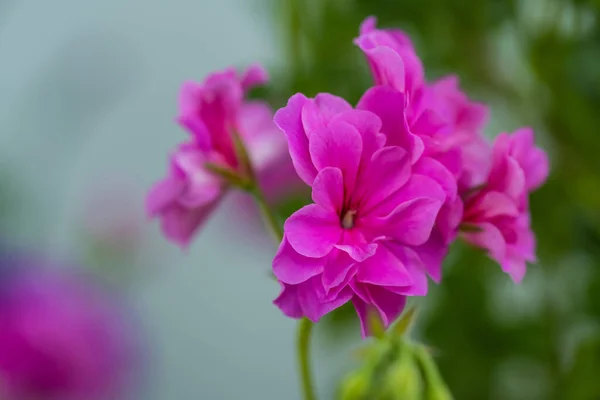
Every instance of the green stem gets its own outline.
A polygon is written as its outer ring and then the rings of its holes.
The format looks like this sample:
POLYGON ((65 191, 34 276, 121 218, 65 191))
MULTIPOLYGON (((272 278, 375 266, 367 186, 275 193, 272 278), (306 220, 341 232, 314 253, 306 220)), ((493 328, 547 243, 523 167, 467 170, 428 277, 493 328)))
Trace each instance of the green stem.
POLYGON ((313 326, 312 322, 306 318, 304 318, 298 322, 297 346, 297 350, 299 365, 299 369, 300 379, 303 396, 303 400, 316 400, 316 398, 312 382, 312 377, 310 363, 310 353, 309 349, 310 345, 310 338, 313 326))
POLYGON ((260 188, 259 189, 258 183, 254 183, 254 186, 250 192, 254 198, 258 206, 268 228, 271 232, 277 242, 281 241, 283 238, 283 231, 278 217, 272 211, 270 207, 265 198, 264 194, 260 188))

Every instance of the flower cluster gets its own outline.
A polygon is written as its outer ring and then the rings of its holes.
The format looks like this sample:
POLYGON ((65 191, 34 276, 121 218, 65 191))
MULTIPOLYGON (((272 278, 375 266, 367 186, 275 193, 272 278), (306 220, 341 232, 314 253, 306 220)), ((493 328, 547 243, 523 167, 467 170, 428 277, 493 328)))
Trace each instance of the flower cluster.
POLYGON ((492 145, 482 136, 488 117, 487 107, 466 97, 454 75, 431 82, 426 80, 424 68, 408 35, 398 30, 377 28, 375 18, 365 19, 355 42, 368 61, 375 81, 354 107, 336 95, 321 93, 311 99, 298 92, 272 117, 268 105, 243 99, 248 86, 266 81, 263 71, 254 66, 240 79, 232 69, 209 76, 201 85, 189 83, 182 90, 179 123, 191 133, 191 138, 173 153, 169 177, 155 186, 148 198, 148 212, 161 218, 164 234, 185 247, 231 183, 213 170, 217 166, 241 177, 247 172, 236 148, 235 137, 242 140, 249 160, 256 171, 270 171, 289 158, 299 178, 312 189, 312 203, 300 209, 285 221, 282 240, 273 262, 273 272, 283 288, 275 303, 285 315, 295 318, 306 317, 315 322, 334 309, 351 301, 360 317, 363 335, 368 335, 367 313, 375 309, 386 327, 397 318, 406 304, 407 297, 427 294, 429 277, 438 283, 442 277, 442 263, 452 242, 459 236, 476 246, 486 250, 516 282, 522 280, 526 262, 535 262, 535 241, 530 226, 528 195, 545 181, 549 167, 545 152, 535 147, 531 129, 521 129, 512 134, 501 134, 492 145))
POLYGON ((233 68, 211 74, 202 83, 186 82, 180 92, 178 123, 189 132, 191 138, 178 146, 171 155, 168 176, 153 187, 147 198, 146 210, 150 216, 160 218, 163 232, 168 239, 185 248, 223 197, 229 186, 227 180, 213 173, 209 167, 218 168, 234 174, 248 174, 236 149, 234 138, 238 135, 244 142, 253 167, 258 175, 287 160, 285 139, 273 124, 271 108, 265 102, 245 100, 246 92, 254 86, 265 83, 268 79, 265 71, 260 66, 252 66, 240 77, 233 68))
POLYGON ((377 29, 373 17, 362 24, 356 44, 366 54, 376 84, 367 90, 354 108, 342 99, 328 94, 319 94, 313 100, 297 93, 275 116, 275 122, 287 136, 290 154, 298 174, 312 189, 313 204, 300 209, 285 222, 284 238, 273 262, 273 271, 284 289, 274 303, 288 316, 318 321, 323 315, 349 301, 353 303, 361 320, 363 335, 368 333, 367 310, 376 309, 386 327, 397 317, 405 305, 407 296, 427 294, 427 275, 437 281, 441 280, 441 265, 450 244, 465 226, 463 236, 467 241, 486 250, 518 282, 525 272, 525 261, 535 261, 534 240, 529 224, 527 195, 545 180, 548 170, 545 153, 534 147, 532 130, 522 129, 512 135, 500 134, 492 148, 482 135, 488 112, 484 105, 472 101, 460 90, 457 77, 449 76, 433 82, 426 82, 423 66, 409 38, 402 31, 377 29))

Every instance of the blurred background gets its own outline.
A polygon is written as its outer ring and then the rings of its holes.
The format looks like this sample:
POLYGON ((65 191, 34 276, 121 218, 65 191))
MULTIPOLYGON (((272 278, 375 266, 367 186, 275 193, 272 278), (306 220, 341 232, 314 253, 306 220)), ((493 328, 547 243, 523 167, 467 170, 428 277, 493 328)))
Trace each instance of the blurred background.
MULTIPOLYGON (((174 123, 177 93, 183 80, 200 79, 212 70, 259 61, 265 64, 273 77, 270 86, 254 94, 279 107, 294 93, 332 92, 354 103, 371 83, 366 61, 352 43, 361 21, 370 14, 378 17, 380 27, 399 27, 411 34, 430 80, 454 72, 470 97, 490 104, 493 115, 486 133, 491 137, 527 124, 535 128, 539 142, 550 154, 553 171, 547 184, 532 196, 532 211, 541 262, 530 267, 522 284, 517 286, 483 255, 457 243, 446 263, 444 284, 416 303, 420 311, 413 337, 434 348, 438 365, 455 398, 507 400, 565 399, 600 400, 600 104, 600 0, 247 0, 147 2, 141 0, 59 1, 0 0, 0 241, 9 254, 32 254, 59 265, 75 265, 112 300, 118 297, 120 312, 127 310, 128 335, 137 345, 136 377, 127 393, 115 399, 298 399, 294 354, 294 322, 283 317, 271 304, 279 289, 267 276, 274 247, 266 240, 248 240, 258 226, 255 218, 224 211, 240 210, 238 199, 231 196, 186 254, 164 241, 143 214, 143 198, 150 185, 165 173, 167 152, 186 135, 174 123)), ((317 328, 315 366, 320 398, 334 398, 341 379, 357 365, 351 350, 360 343, 354 312, 347 306, 327 317, 317 328)), ((282 200, 280 211, 287 214, 307 199, 300 197, 282 200)), ((15 265, 13 256, 0 264, 15 265)))

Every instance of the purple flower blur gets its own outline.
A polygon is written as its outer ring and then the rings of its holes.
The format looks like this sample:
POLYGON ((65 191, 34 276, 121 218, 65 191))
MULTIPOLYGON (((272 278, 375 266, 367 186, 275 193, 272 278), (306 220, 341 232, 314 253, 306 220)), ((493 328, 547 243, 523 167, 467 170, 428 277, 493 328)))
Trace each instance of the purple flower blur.
POLYGON ((8 400, 92 400, 122 399, 131 384, 139 353, 136 345, 131 322, 113 294, 109 293, 82 274, 70 271, 64 268, 54 268, 44 261, 18 255, 0 254, 0 398, 8 400))

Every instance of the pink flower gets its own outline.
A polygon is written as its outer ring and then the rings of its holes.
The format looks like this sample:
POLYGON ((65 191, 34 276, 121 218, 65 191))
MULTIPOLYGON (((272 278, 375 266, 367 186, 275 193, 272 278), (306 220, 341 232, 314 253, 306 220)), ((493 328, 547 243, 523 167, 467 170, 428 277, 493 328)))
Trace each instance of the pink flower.
POLYGON ((2 254, 0 258, 0 271, 2 278, 0 285, 0 393, 5 400, 41 399, 54 400, 105 400, 123 398, 137 379, 140 352, 139 339, 129 315, 121 308, 122 304, 115 300, 115 296, 81 275, 68 272, 63 268, 47 267, 46 263, 13 254, 2 254))
POLYGON ((511 135, 505 134, 499 135, 494 144, 491 169, 484 187, 466 199, 463 224, 469 225, 462 236, 471 243, 488 251, 491 257, 499 263, 504 271, 508 273, 515 282, 521 282, 526 271, 526 262, 535 262, 535 238, 530 226, 528 199, 529 193, 536 189, 546 180, 549 170, 548 160, 544 151, 535 147, 533 130, 523 127, 511 135))
POLYGON ((452 175, 437 175, 440 165, 433 160, 413 161, 408 151, 400 146, 386 146, 380 118, 368 111, 354 109, 342 99, 328 94, 320 94, 313 100, 297 94, 291 97, 287 105, 275 114, 275 122, 287 136, 291 158, 298 174, 312 189, 313 203, 294 213, 285 223, 283 240, 273 263, 273 272, 283 285, 282 293, 274 302, 286 315, 296 318, 305 316, 315 322, 328 312, 352 300, 366 334, 366 308, 375 307, 386 325, 392 322, 404 307, 407 295, 426 295, 428 267, 421 258, 422 246, 428 242, 437 216, 448 195, 444 188, 452 186, 452 175), (429 171, 435 178, 428 176, 429 171))
POLYGON ((185 83, 180 94, 180 114, 177 122, 190 133, 190 140, 178 146, 171 156, 168 176, 152 188, 147 199, 147 214, 161 219, 163 232, 167 238, 183 247, 187 247, 195 234, 221 200, 227 189, 227 182, 204 167, 209 163, 243 174, 233 143, 232 135, 235 131, 244 142, 254 167, 259 171, 266 169, 285 155, 286 140, 272 123, 272 111, 266 103, 255 101, 246 101, 244 97, 248 89, 267 80, 265 71, 256 66, 248 69, 241 78, 233 68, 209 75, 201 84, 190 82, 185 83))

